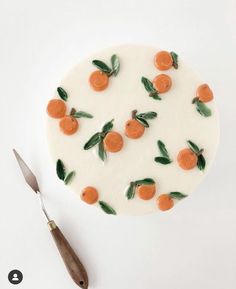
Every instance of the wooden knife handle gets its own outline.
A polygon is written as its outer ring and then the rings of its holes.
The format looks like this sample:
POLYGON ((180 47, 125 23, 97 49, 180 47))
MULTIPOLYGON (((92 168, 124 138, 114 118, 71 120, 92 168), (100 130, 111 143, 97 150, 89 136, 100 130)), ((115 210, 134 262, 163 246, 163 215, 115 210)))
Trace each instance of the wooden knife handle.
POLYGON ((76 284, 80 287, 84 289, 88 289, 88 278, 87 273, 84 267, 76 254, 61 231, 58 227, 53 220, 52 220, 48 222, 48 224, 49 228, 56 244, 61 256, 70 275, 76 284))

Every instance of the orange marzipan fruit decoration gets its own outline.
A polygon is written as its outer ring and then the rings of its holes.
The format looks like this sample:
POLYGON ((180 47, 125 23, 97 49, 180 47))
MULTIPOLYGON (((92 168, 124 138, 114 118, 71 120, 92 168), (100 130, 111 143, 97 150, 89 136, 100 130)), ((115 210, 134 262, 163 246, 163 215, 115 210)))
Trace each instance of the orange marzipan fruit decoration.
POLYGON ((161 211, 165 211, 170 209, 174 206, 174 202, 172 198, 171 198, 169 194, 161 194, 157 199, 157 204, 159 208, 161 211))
POLYGON ((79 126, 78 120, 72 116, 68 116, 70 115, 63 117, 60 121, 59 125, 62 132, 67 135, 71 135, 75 133, 78 130, 79 126))
POLYGON ((103 141, 104 147, 105 150, 109 152, 117 152, 121 150, 123 146, 123 139, 121 135, 117 132, 113 131, 111 131, 107 133, 103 141))
POLYGON ((109 83, 109 78, 106 73, 103 72, 99 70, 93 71, 89 78, 89 82, 92 88, 96 91, 102 91, 106 89, 109 83))
POLYGON ((197 164, 198 158, 196 154, 190 149, 188 148, 184 148, 186 149, 181 150, 178 155, 177 157, 177 161, 180 167, 185 170, 190 170, 194 168, 197 164))
POLYGON ((65 116, 66 112, 66 106, 65 102, 59 99, 54 99, 50 100, 47 106, 47 111, 48 115, 54 118, 61 118, 65 116))
POLYGON ((170 77, 171 76, 169 76, 165 74, 160 74, 156 76, 153 81, 154 88, 160 93, 162 93, 166 92, 170 89, 172 85, 172 81, 170 77))
POLYGON ((203 84, 198 87, 196 92, 196 96, 200 101, 205 103, 210 101, 214 98, 213 93, 209 86, 207 85, 209 84, 203 84))
POLYGON ((141 198, 143 200, 149 200, 154 197, 154 196, 156 192, 156 185, 154 184, 150 184, 152 185, 141 185, 136 188, 136 191, 140 199, 141 198))
POLYGON ((167 70, 171 68, 173 64, 173 60, 171 54, 169 52, 165 51, 161 51, 157 53, 154 58, 154 63, 156 67, 160 70, 167 70))
POLYGON ((81 195, 81 199, 88 204, 93 204, 97 202, 98 200, 99 195, 97 189, 91 186, 89 186, 85 188, 82 191, 81 195))
POLYGON ((142 124, 135 119, 131 119, 127 121, 125 125, 125 134, 128 138, 135 139, 139 138, 144 134, 145 128, 142 124))

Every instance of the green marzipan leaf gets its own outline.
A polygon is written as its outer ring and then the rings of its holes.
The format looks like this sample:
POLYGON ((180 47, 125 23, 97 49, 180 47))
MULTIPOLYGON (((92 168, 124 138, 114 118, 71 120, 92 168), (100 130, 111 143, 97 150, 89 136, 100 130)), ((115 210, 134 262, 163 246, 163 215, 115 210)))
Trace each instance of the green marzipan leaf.
POLYGON ((157 92, 153 85, 151 81, 144 77, 142 77, 141 80, 147 92, 148 91, 150 93, 155 93, 157 92))
POLYGON ((148 112, 144 113, 141 113, 136 116, 144 119, 153 119, 157 117, 157 113, 155 112, 148 112))
POLYGON ((103 201, 99 201, 99 204, 101 208, 105 213, 110 214, 116 215, 116 211, 109 205, 105 202, 103 201))
POLYGON ((199 101, 194 102, 196 103, 196 109, 202 116, 206 117, 210 117, 212 114, 210 109, 202 102, 198 100, 199 101))
POLYGON ((171 163, 170 159, 169 159, 165 157, 155 157, 155 159, 154 160, 158 163, 165 164, 163 165, 170 164, 171 163))
POLYGON ((98 150, 98 154, 101 160, 104 161, 106 159, 107 155, 105 150, 104 149, 103 141, 102 139, 99 143, 98 150))
POLYGON ((202 154, 198 156, 198 159, 197 166, 199 169, 200 170, 204 170, 205 168, 206 163, 205 159, 202 154))
POLYGON ((156 93, 150 93, 150 95, 149 96, 156 100, 161 100, 163 99, 159 96, 158 92, 154 92, 156 93))
POLYGON ((67 93, 62 87, 58 87, 57 90, 57 91, 59 95, 62 100, 67 101, 68 97, 67 93))
POLYGON ((64 181, 65 185, 69 184, 71 182, 75 175, 75 171, 72 171, 66 176, 64 181))
POLYGON ((194 143, 192 141, 188 140, 187 142, 189 147, 194 153, 198 154, 200 150, 198 146, 194 143))
POLYGON ((64 181, 66 172, 65 171, 65 167, 63 163, 60 159, 58 159, 56 165, 56 169, 57 175, 59 179, 64 181))
POLYGON ((101 138, 101 134, 99 132, 95 134, 87 141, 87 142, 84 146, 84 150, 87 150, 91 148, 100 142, 101 138))
POLYGON ((126 192, 126 196, 128 200, 133 199, 135 195, 135 186, 133 182, 132 182, 128 188, 126 192))
POLYGON ((113 54, 115 55, 112 55, 111 60, 112 67, 112 71, 114 76, 118 76, 117 75, 119 71, 120 67, 119 57, 118 59, 117 55, 113 54))
POLYGON ((175 199, 180 200, 188 196, 180 192, 172 192, 170 193, 169 194, 170 197, 175 199))
POLYGON ((79 112, 74 112, 72 115, 76 118, 83 118, 81 117, 88 118, 92 118, 94 117, 90 114, 83 111, 77 111, 79 112))
POLYGON ((110 131, 113 127, 113 123, 114 119, 112 119, 112 120, 108 122, 103 126, 102 131, 104 133, 106 133, 110 131))
POLYGON ((110 74, 112 71, 112 69, 105 64, 105 63, 99 60, 93 60, 92 62, 98 69, 107 74, 110 74))
POLYGON ((170 52, 170 53, 172 57, 173 63, 173 67, 176 69, 178 69, 178 55, 174 52, 170 52))
POLYGON ((159 149, 162 156, 168 159, 169 159, 169 155, 166 148, 164 143, 160 140, 158 140, 157 144, 159 149))
POLYGON ((144 179, 135 181, 135 185, 148 185, 155 184, 155 181, 151 178, 146 178, 144 179))
POLYGON ((147 121, 145 119, 138 116, 136 116, 135 119, 139 122, 145 127, 147 127, 145 128, 149 127, 149 125, 147 121))

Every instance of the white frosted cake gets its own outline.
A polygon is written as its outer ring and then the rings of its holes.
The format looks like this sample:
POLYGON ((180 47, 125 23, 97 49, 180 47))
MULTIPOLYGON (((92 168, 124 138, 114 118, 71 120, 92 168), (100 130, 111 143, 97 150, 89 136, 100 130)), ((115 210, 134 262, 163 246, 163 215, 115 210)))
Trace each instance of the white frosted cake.
POLYGON ((55 95, 49 102, 47 107, 48 119, 48 141, 55 165, 55 169, 59 178, 74 191, 78 194, 78 202, 83 202, 85 206, 94 206, 108 214, 124 214, 135 215, 165 211, 171 209, 181 200, 191 194, 207 172, 214 158, 218 142, 219 132, 218 114, 214 101, 214 93, 205 80, 200 78, 182 61, 183 57, 176 52, 169 52, 155 48, 137 45, 124 45, 103 50, 80 62, 64 79, 55 91, 55 95))

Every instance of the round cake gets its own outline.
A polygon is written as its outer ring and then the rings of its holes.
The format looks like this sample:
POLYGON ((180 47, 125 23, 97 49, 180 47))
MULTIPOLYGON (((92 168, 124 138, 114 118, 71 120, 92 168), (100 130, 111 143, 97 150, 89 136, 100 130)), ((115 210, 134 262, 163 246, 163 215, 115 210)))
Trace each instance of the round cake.
POLYGON ((103 50, 82 61, 73 69, 69 73, 55 90, 55 95, 49 102, 47 106, 48 121, 47 125, 49 146, 55 165, 55 169, 60 180, 78 194, 78 202, 82 202, 86 206, 95 206, 105 213, 115 215, 121 214, 134 215, 166 211, 173 208, 177 203, 191 194, 207 172, 215 156, 219 135, 219 127, 218 114, 214 100, 214 91, 208 83, 196 75, 182 60, 182 56, 178 52, 161 50, 156 48, 137 45, 124 45, 103 50))

